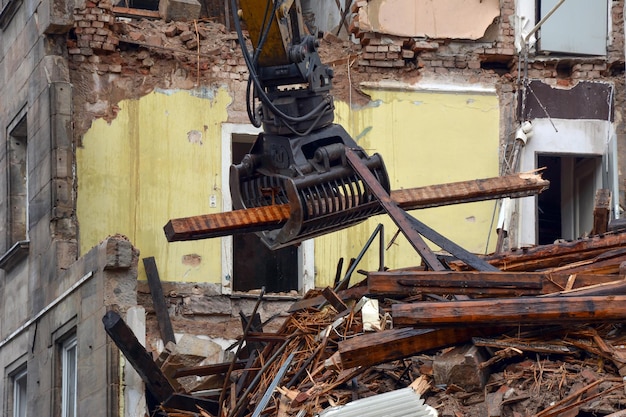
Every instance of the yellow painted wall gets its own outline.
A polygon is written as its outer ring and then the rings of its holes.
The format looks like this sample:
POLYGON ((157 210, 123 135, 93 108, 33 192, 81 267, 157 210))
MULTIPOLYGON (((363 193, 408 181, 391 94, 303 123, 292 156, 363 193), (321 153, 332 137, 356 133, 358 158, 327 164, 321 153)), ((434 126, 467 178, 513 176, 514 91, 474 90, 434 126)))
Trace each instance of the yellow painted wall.
MULTIPOLYGON (((80 246, 82 255, 112 233, 123 233, 141 251, 140 258, 154 256, 162 280, 197 282, 221 282, 220 239, 167 243, 162 227, 171 219, 221 211, 222 192, 221 187, 221 123, 227 120, 226 110, 232 98, 225 90, 205 90, 201 92, 154 92, 138 100, 121 101, 118 117, 109 124, 102 120, 96 120, 83 139, 82 147, 77 149, 77 165, 78 187, 77 214, 80 226, 80 246), (215 195, 219 207, 209 208, 210 195, 215 195)), ((140 261, 140 279, 146 279, 140 261)))
MULTIPOLYGON (((140 99, 121 102, 118 117, 110 123, 96 120, 77 151, 78 196, 77 209, 82 254, 112 233, 124 233, 141 251, 141 257, 155 256, 162 280, 221 283, 221 262, 220 239, 167 243, 162 229, 169 219, 221 211, 222 193, 230 190, 221 190, 221 124, 227 120, 227 109, 232 99, 226 90, 205 90, 202 97, 184 91, 173 93, 155 92, 140 99), (209 208, 209 200, 213 194, 218 204, 216 208, 209 208)), ((372 105, 352 111, 346 103, 337 102, 337 121, 370 153, 379 152, 385 160, 393 189, 405 188, 494 176, 498 176, 498 100, 494 94, 386 91, 371 89, 372 105)), ((485 253, 494 207, 494 202, 482 202, 412 212, 418 219, 472 252, 485 253)), ((385 238, 388 243, 397 228, 387 216, 378 216, 361 225, 315 240, 316 286, 331 285, 339 257, 356 257, 378 223, 385 223, 385 238)), ((386 253, 386 265, 393 268, 417 265, 421 260, 401 235, 386 253)), ((379 266, 377 241, 359 269, 373 270, 379 266)), ((146 278, 140 262, 140 279, 146 278)), ((491 248, 496 243, 491 233, 491 248)))
MULTIPOLYGON (((342 125, 369 154, 379 153, 383 156, 390 178, 392 190, 497 176, 499 169, 499 112, 498 99, 496 94, 438 92, 398 91, 373 89, 366 92, 372 97, 372 104, 364 108, 351 110, 346 103, 337 103, 336 122, 342 125)), ((489 240, 489 252, 495 245, 495 235, 491 228, 495 202, 480 202, 410 212, 413 216, 469 251, 484 254, 489 240)), ((344 256, 345 266, 349 259, 357 256, 377 225, 382 222, 385 227, 385 243, 389 243, 398 228, 388 216, 381 215, 353 228, 318 238, 315 245, 316 269, 316 286, 332 285, 339 257, 344 256)), ((401 234, 385 254, 385 266, 396 268, 419 265, 422 260, 401 234)), ((378 238, 358 269, 373 270, 378 269, 378 238)), ((363 278, 354 274, 351 283, 363 278)))

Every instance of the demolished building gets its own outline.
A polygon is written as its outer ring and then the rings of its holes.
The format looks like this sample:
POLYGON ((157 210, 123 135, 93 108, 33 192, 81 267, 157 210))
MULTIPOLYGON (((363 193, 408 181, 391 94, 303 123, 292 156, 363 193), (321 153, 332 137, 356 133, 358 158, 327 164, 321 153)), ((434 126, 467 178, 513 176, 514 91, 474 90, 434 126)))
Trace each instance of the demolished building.
MULTIPOLYGON (((2 139, 4 241, 0 260, 2 305, 0 332, 2 410, 9 415, 48 409, 51 415, 72 415, 67 401, 75 401, 77 415, 142 415, 147 411, 142 384, 128 363, 121 374, 122 357, 103 332, 101 320, 107 310, 119 311, 155 354, 164 349, 142 259, 155 258, 176 334, 203 335, 223 349, 242 334, 239 312, 252 312, 262 283, 271 293, 260 306, 263 319, 279 315, 311 289, 332 286, 338 256, 357 256, 377 223, 389 221, 378 217, 350 230, 304 243, 281 254, 268 253, 257 243, 238 237, 169 244, 161 228, 171 219, 231 210, 227 169, 258 132, 247 120, 243 98, 247 71, 223 4, 192 4, 184 18, 176 14, 177 1, 156 5, 11 0, 0 3, 0 82, 2 139), (76 374, 64 374, 66 364, 77 363, 76 374)), ((384 155, 395 189, 448 183, 546 167, 544 175, 552 183, 547 193, 517 201, 509 215, 505 246, 512 249, 564 239, 576 239, 591 231, 595 192, 601 188, 611 191, 611 216, 618 219, 623 201, 624 1, 606 1, 598 8, 576 1, 570 10, 582 23, 556 13, 533 31, 555 2, 469 1, 452 14, 448 2, 415 2, 407 12, 405 2, 358 2, 348 5, 303 3, 314 29, 325 33, 319 53, 334 68, 337 119, 361 145, 384 155), (563 25, 581 30, 562 31, 563 25)), ((496 248, 495 201, 420 211, 419 219, 474 253, 490 253, 496 248)), ((387 236, 386 266, 396 269, 420 265, 420 259, 406 241, 387 236)), ((377 255, 367 257, 358 267, 369 272, 378 269, 377 255)), ((279 330, 278 320, 270 322, 266 331, 279 330)))

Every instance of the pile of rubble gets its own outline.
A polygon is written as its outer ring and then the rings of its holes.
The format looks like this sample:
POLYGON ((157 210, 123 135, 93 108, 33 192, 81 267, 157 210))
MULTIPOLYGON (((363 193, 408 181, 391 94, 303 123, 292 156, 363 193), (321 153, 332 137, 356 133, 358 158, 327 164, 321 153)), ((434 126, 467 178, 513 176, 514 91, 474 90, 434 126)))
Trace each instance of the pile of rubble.
MULTIPOLYGON (((168 349, 173 358, 159 359, 158 363, 170 363, 166 373, 148 355, 142 360, 132 360, 133 353, 124 352, 141 375, 148 375, 146 385, 160 404, 158 415, 181 416, 262 416, 366 415, 365 410, 375 411, 381 394, 398 396, 401 408, 383 415, 498 416, 621 416, 626 404, 626 334, 622 323, 626 315, 626 281, 623 276, 626 257, 626 232, 616 231, 583 239, 503 253, 483 258, 501 271, 470 271, 461 261, 438 256, 451 269, 444 271, 427 271, 424 267, 368 272, 366 279, 347 288, 346 278, 337 281, 335 289, 313 290, 290 308, 290 315, 278 332, 265 333, 256 310, 244 320, 244 335, 232 349, 232 362, 206 365, 199 356, 195 364, 176 361, 176 348, 168 349), (162 391, 168 383, 172 389, 162 391)), ((105 327, 118 345, 120 320, 105 319, 105 327)))

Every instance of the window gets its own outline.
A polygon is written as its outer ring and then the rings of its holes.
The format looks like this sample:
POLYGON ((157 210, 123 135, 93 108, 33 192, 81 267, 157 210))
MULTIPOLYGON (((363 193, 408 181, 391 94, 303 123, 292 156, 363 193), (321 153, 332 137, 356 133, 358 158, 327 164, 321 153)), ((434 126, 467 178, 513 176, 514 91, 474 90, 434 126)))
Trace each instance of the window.
POLYGON ((27 131, 26 116, 23 116, 18 123, 10 132, 8 140, 9 184, 8 183, 9 219, 9 248, 19 241, 26 240, 27 226, 27 131))
POLYGON ((22 367, 10 377, 12 384, 13 392, 10 404, 12 411, 9 415, 13 417, 27 417, 27 372, 26 367, 22 367))
POLYGON ((61 385, 61 417, 77 417, 77 341, 75 336, 73 336, 63 342, 61 348, 61 374, 62 378, 61 385))
POLYGON ((28 228, 28 197, 27 193, 28 187, 27 179, 28 175, 27 154, 27 116, 23 113, 8 128, 7 150, 7 204, 5 208, 7 215, 7 230, 5 255, 0 258, 0 268, 9 269, 19 262, 27 254, 28 244, 27 232, 28 228))
MULTIPOLYGON (((227 236, 222 238, 222 293, 244 292, 265 286, 267 292, 287 292, 291 290, 296 290, 302 294, 314 287, 313 240, 304 241, 301 245, 270 251, 255 234, 245 235, 227 236), (259 260, 257 264, 251 263, 251 259, 259 260)), ((229 190, 230 166, 232 161, 239 161, 250 148, 260 130, 250 125, 240 125, 224 123, 222 127, 222 177, 224 190, 229 190)), ((230 192, 223 193, 223 211, 232 209, 230 192)))
MULTIPOLYGON (((607 0, 566 0, 542 25, 539 34, 539 51, 581 55, 606 55, 607 51, 608 25, 609 9, 607 0)), ((547 15, 559 2, 559 0, 537 0, 537 22, 547 15)))

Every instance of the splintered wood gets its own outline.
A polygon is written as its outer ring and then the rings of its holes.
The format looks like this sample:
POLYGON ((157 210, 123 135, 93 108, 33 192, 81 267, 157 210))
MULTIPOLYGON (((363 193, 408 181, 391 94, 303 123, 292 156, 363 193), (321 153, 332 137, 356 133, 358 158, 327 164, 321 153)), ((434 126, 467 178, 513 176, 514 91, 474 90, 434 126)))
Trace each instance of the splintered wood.
POLYGON ((461 261, 448 262, 451 271, 426 271, 423 267, 370 272, 366 279, 348 289, 335 292, 329 288, 309 292, 303 300, 296 302, 278 333, 249 332, 244 335, 246 343, 257 347, 247 359, 234 357, 232 364, 191 367, 164 374, 169 378, 194 375, 221 377, 219 394, 188 392, 184 394, 221 400, 212 414, 199 404, 195 412, 163 408, 162 412, 171 416, 209 415, 215 417, 312 416, 359 399, 412 386, 442 416, 561 416, 614 415, 626 407, 626 331, 622 328, 626 315, 626 281, 623 273, 626 260, 626 232, 615 232, 574 241, 541 246, 483 257, 502 272, 472 271, 461 261), (378 318, 374 331, 365 331, 363 307, 371 302, 377 303, 378 318), (225 381, 226 368, 232 371, 225 381))

